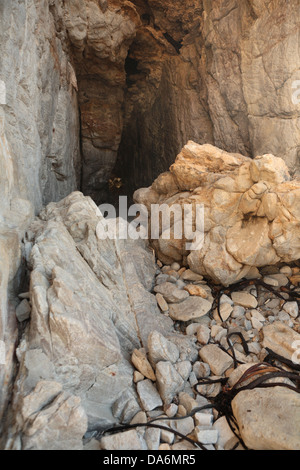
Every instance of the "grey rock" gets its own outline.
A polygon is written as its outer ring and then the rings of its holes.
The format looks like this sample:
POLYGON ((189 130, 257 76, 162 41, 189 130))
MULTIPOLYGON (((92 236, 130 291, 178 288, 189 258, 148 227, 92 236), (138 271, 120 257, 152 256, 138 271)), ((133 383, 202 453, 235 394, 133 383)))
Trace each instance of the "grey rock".
POLYGON ((143 408, 146 411, 150 411, 160 406, 162 406, 162 400, 156 388, 153 384, 149 379, 147 379, 137 383, 137 392, 143 408))
POLYGON ((148 337, 148 343, 149 357, 150 361, 154 364, 161 361, 169 361, 174 363, 178 360, 179 356, 179 351, 176 345, 170 341, 157 331, 152 331, 148 337))
POLYGON ((230 356, 216 345, 210 344, 205 346, 199 351, 199 355, 204 362, 208 363, 212 372, 216 375, 221 376, 227 369, 233 365, 233 360, 231 356, 230 356))
POLYGON ((177 303, 181 302, 187 298, 189 297, 189 296, 188 292, 178 288, 175 284, 168 282, 166 282, 154 287, 154 291, 157 293, 160 293, 165 299, 168 303, 177 303))
POLYGON ((171 318, 176 321, 182 321, 186 322, 192 320, 198 319, 204 316, 211 310, 212 304, 208 300, 198 297, 190 297, 185 300, 179 304, 174 304, 170 305, 169 313, 171 318))
POLYGON ((160 395, 162 399, 165 404, 169 404, 173 400, 174 396, 180 392, 184 387, 185 382, 184 381, 171 362, 159 362, 156 366, 157 387, 160 395))
POLYGON ((18 306, 16 309, 16 315, 19 322, 22 322, 29 319, 30 318, 31 308, 31 307, 27 299, 24 299, 18 306))

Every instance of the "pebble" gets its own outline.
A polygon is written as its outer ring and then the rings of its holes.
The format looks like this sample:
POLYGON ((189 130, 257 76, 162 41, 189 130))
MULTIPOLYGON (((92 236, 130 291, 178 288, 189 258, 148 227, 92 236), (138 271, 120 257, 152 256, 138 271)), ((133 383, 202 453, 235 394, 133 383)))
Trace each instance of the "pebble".
POLYGON ((157 380, 156 379, 155 374, 152 367, 147 358, 145 353, 141 350, 139 350, 135 349, 131 357, 131 360, 136 369, 144 376, 153 381, 157 380))
POLYGON ((190 284, 184 287, 184 288, 190 295, 194 296, 198 296, 201 297, 205 299, 208 297, 208 294, 206 290, 200 286, 198 285, 190 284))
POLYGON ((201 281, 203 280, 203 276, 193 272, 192 270, 188 269, 182 273, 181 278, 186 281, 201 281))
POLYGON ((196 412, 194 416, 194 419, 196 426, 212 426, 213 422, 213 415, 211 414, 204 413, 200 412, 196 412))
POLYGON ((162 294, 158 293, 156 294, 156 298, 158 305, 162 312, 167 312, 169 311, 169 307, 168 304, 164 298, 162 294))
POLYGON ((176 403, 172 403, 165 406, 164 410, 167 416, 171 418, 175 416, 177 414, 178 410, 178 405, 174 404, 176 403))
POLYGON ((16 310, 16 316, 19 322, 22 322, 28 320, 30 317, 31 311, 31 307, 27 299, 25 298, 24 298, 17 307, 16 310))
POLYGON ((191 417, 186 417, 188 418, 177 420, 173 420, 169 422, 169 424, 170 428, 175 430, 186 436, 191 433, 193 432, 195 426, 194 419, 191 417))
POLYGON ((252 317, 251 319, 251 323, 253 328, 258 330, 259 332, 262 329, 263 325, 264 324, 255 317, 252 317))
POLYGON ((219 434, 217 429, 213 429, 209 427, 201 426, 196 426, 195 429, 195 435, 198 441, 203 444, 215 444, 217 443, 219 434))
POLYGON ((255 309, 258 305, 257 300, 254 296, 246 292, 234 292, 230 295, 234 303, 246 308, 251 308, 255 309))
POLYGON ((142 374, 138 371, 134 371, 133 375, 133 379, 134 383, 136 383, 142 380, 144 380, 144 378, 145 378, 143 374, 142 374))
POLYGON ((193 366, 193 371, 198 379, 201 378, 209 377, 211 370, 210 372, 210 368, 208 364, 204 362, 196 361, 193 366))
POLYGON ((244 307, 237 305, 233 307, 233 312, 232 310, 231 317, 233 318, 237 318, 244 315, 246 310, 245 309, 244 307))
POLYGON ((226 302, 225 302, 221 304, 219 308, 221 318, 223 322, 227 321, 233 311, 233 306, 230 304, 226 302))
POLYGON ((135 429, 130 430, 102 437, 100 444, 102 450, 114 450, 118 451, 129 450, 147 450, 146 442, 144 440, 135 429))
MULTIPOLYGON (((191 296, 179 304, 171 304, 169 312, 171 318, 176 321, 181 321, 186 322, 192 320, 198 319, 205 315, 211 310, 212 304, 207 300, 200 297, 191 296)), ((181 291, 186 293, 189 297, 189 294, 185 291, 181 291)))
POLYGON ((161 431, 159 428, 155 428, 147 427, 144 436, 145 441, 147 445, 148 450, 158 450, 160 445, 161 431))
POLYGON ((210 344, 205 346, 199 351, 199 355, 201 359, 205 362, 209 364, 211 371, 216 375, 220 376, 229 368, 233 365, 233 359, 216 345, 210 344))
POLYGON ((190 361, 181 361, 174 365, 177 371, 181 376, 183 379, 187 381, 189 377, 192 370, 192 365, 190 361))
POLYGON ((266 276, 263 278, 263 282, 268 285, 275 287, 278 287, 279 285, 278 281, 272 277, 270 276, 266 276))
POLYGON ((145 411, 150 411, 158 407, 163 405, 161 397, 156 388, 150 379, 146 379, 137 383, 137 391, 142 406, 145 411))
POLYGON ((204 325, 199 325, 197 331, 197 338, 198 342, 202 345, 206 345, 209 341, 211 333, 211 329, 204 325))
POLYGON ((181 302, 189 297, 189 293, 188 292, 178 288, 177 286, 170 282, 165 282, 155 287, 154 290, 156 293, 160 293, 168 303, 177 303, 181 302))
POLYGON ((299 314, 299 310, 298 303, 294 301, 292 302, 286 302, 283 306, 283 310, 289 314, 292 318, 297 318, 298 314, 299 314))

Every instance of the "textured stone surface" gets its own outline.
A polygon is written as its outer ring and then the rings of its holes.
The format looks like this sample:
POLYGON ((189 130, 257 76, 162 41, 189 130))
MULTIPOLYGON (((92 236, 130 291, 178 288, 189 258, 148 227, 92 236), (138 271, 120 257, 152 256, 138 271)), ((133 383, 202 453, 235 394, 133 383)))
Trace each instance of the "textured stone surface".
MULTIPOLYGON (((251 274, 254 266, 256 268, 279 263, 296 261, 300 256, 299 235, 299 214, 297 208, 300 202, 300 180, 291 178, 285 163, 281 158, 268 154, 251 159, 238 154, 230 154, 211 145, 198 145, 190 140, 178 155, 170 170, 179 188, 179 192, 171 197, 165 193, 158 193, 160 205, 164 204, 170 208, 192 206, 193 220, 197 220, 195 203, 203 207, 203 224, 199 221, 198 230, 191 233, 185 230, 183 238, 173 236, 176 226, 173 218, 170 223, 170 236, 166 238, 163 223, 158 224, 149 211, 149 217, 153 225, 157 224, 158 240, 152 232, 152 245, 156 251, 157 257, 167 264, 177 261, 187 262, 191 270, 224 285, 229 285, 251 274), (191 241, 201 240, 202 231, 204 234, 203 243, 191 249, 188 245, 191 241), (269 201, 270 197, 277 200, 275 205, 269 201)), ((256 299, 248 293, 232 293, 237 298, 240 294, 246 302, 239 304, 255 308, 257 304, 256 299)), ((142 200, 142 194, 141 190, 133 195, 137 204, 142 200)), ((180 304, 186 304, 190 299, 180 304)))
POLYGON ((240 430, 242 438, 249 449, 258 450, 300 450, 300 444, 299 438, 300 428, 300 398, 299 393, 293 391, 279 386, 267 389, 257 389, 239 392, 232 402, 232 409, 240 430))
MULTIPOLYGON (((144 242, 132 245, 132 241, 99 240, 96 235, 96 226, 102 216, 91 199, 76 191, 59 203, 51 203, 31 227, 33 246, 29 262, 32 268, 30 290, 32 305, 31 319, 27 326, 18 350, 19 369, 15 384, 8 437, 16 442, 19 435, 25 432, 26 421, 23 417, 24 411, 23 396, 30 394, 40 380, 61 383, 62 390, 81 401, 81 406, 88 418, 89 429, 114 423, 119 417, 125 420, 130 419, 138 410, 137 398, 133 386, 133 369, 129 361, 132 350, 147 345, 147 338, 153 327, 168 334, 172 333, 171 320, 161 315, 154 296, 150 291, 156 270, 151 251, 146 248, 144 242), (133 257, 130 249, 134 249, 135 256, 133 257)), ((47 446, 55 447, 56 442, 50 433, 47 446)), ((39 441, 32 441, 32 447, 40 447, 39 441)), ((45 435, 42 427, 38 434, 45 435)))

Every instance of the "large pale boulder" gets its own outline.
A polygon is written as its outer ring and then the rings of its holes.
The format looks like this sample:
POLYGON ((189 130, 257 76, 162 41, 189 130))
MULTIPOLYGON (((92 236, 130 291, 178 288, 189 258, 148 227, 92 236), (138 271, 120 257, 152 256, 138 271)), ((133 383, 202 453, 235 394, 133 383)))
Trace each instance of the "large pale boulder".
MULTIPOLYGON (((300 180, 292 180, 285 162, 280 158, 270 154, 259 156, 253 159, 237 154, 228 153, 211 145, 201 145, 189 141, 182 150, 171 167, 168 179, 165 174, 157 179, 150 188, 141 189, 135 193, 134 198, 137 203, 143 204, 146 195, 151 191, 151 199, 161 206, 166 214, 169 207, 171 215, 176 206, 180 216, 186 206, 191 208, 192 218, 189 226, 184 230, 181 239, 175 236, 179 216, 172 215, 170 219, 170 237, 165 222, 158 221, 156 226, 159 236, 152 236, 153 232, 149 230, 153 245, 159 258, 167 264, 175 260, 188 264, 193 271, 224 285, 229 285, 247 276, 252 267, 261 267, 282 262, 288 263, 300 259, 300 215, 297 209, 300 205, 300 180), (196 226, 197 218, 196 206, 203 208, 203 221, 196 226), (175 182, 179 190, 174 194, 175 182), (201 242, 198 246, 194 243, 197 239, 201 242), (164 186, 157 183, 164 180, 164 186), (170 181, 169 192, 166 186, 170 181), (201 241, 201 233, 205 234, 201 241)), ((154 212, 149 211, 150 222, 155 226, 154 212)))
POLYGON ((232 407, 233 413, 237 421, 242 438, 248 448, 252 450, 300 450, 300 397, 299 393, 280 386, 275 387, 241 391, 232 401, 232 407))

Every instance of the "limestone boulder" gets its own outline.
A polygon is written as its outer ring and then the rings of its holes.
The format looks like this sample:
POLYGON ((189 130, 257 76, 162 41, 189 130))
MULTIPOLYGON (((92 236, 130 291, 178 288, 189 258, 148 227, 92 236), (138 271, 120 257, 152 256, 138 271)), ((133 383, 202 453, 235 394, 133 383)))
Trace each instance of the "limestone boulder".
MULTIPOLYGON (((297 207, 300 207, 300 180, 291 178, 285 162, 280 158, 270 154, 258 156, 253 159, 237 154, 228 153, 209 144, 201 145, 188 141, 169 170, 174 179, 163 177, 164 182, 170 181, 169 190, 159 185, 156 180, 150 188, 152 201, 155 198, 165 216, 169 210, 169 233, 166 224, 157 219, 154 211, 149 210, 149 234, 158 257, 165 263, 176 261, 188 265, 194 272, 227 286, 245 277, 253 269, 282 262, 289 263, 300 258, 300 219, 297 207), (184 221, 184 229, 179 236, 175 236, 184 215, 190 212, 184 221), (179 190, 174 195, 174 180, 179 190), (157 194, 157 199, 153 194, 154 190, 157 194), (156 226, 156 232, 151 229, 156 226)), ((137 191, 134 196, 136 203, 142 203, 141 193, 137 191)))

